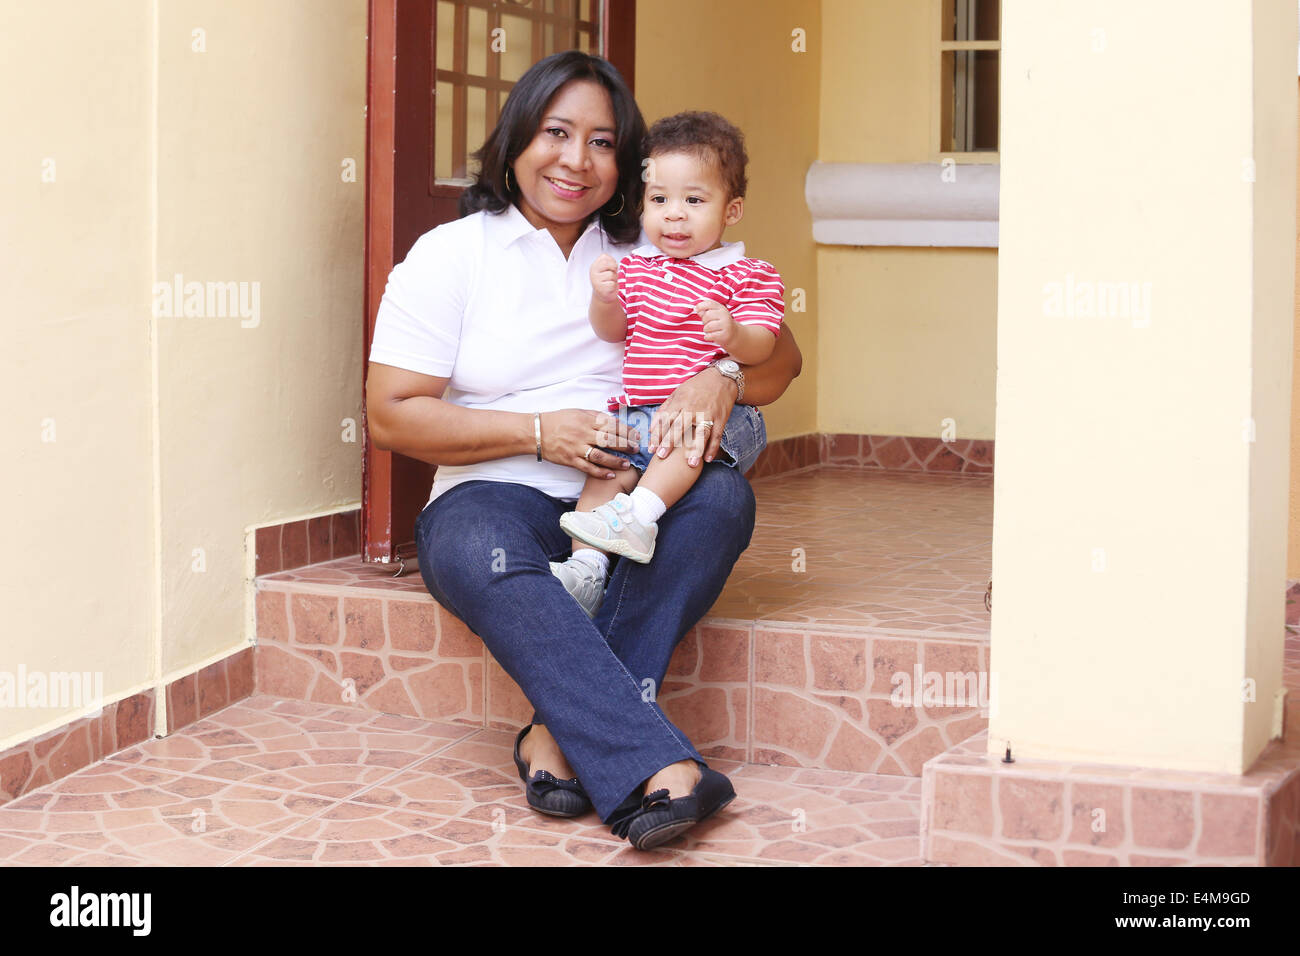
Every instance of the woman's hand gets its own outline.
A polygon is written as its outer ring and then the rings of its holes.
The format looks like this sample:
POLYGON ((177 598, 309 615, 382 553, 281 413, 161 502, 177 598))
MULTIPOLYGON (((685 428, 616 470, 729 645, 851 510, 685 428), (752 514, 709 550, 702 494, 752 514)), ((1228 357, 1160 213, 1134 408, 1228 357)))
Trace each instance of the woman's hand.
POLYGON ((670 397, 661 405, 650 426, 649 449, 660 458, 666 458, 673 447, 680 445, 684 449, 688 465, 696 468, 702 461, 711 462, 717 455, 724 430, 737 396, 737 385, 713 368, 707 368, 676 388, 670 397), (711 426, 702 423, 712 422, 711 426))
POLYGON ((639 446, 639 435, 633 428, 621 431, 617 416, 605 412, 577 409, 562 409, 541 414, 542 457, 546 460, 578 469, 591 476, 607 479, 632 466, 627 460, 601 450, 601 446, 634 452, 639 446))
MULTIPOLYGON (((724 429, 737 396, 738 385, 712 367, 707 367, 691 379, 679 386, 662 406, 651 425, 649 444, 651 452, 662 458, 677 444, 687 444, 687 461, 693 467, 698 466, 702 451, 704 461, 711 462, 717 456, 724 429), (696 422, 712 420, 712 428, 695 428, 692 432, 686 427, 696 422)), ((754 366, 742 366, 745 376, 746 403, 758 406, 767 405, 777 400, 800 373, 802 366, 802 356, 791 329, 783 328, 772 353, 766 361, 754 366)))

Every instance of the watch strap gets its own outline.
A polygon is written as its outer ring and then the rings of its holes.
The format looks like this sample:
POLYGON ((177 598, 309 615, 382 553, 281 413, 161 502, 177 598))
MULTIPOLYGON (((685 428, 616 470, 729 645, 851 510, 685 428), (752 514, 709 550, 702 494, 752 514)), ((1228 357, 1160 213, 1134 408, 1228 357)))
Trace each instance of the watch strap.
POLYGON ((715 360, 710 363, 710 367, 717 369, 723 376, 733 381, 737 387, 737 392, 736 403, 738 404, 742 402, 745 384, 743 371, 741 371, 737 362, 737 368, 734 372, 726 370, 721 366, 721 360, 715 360))

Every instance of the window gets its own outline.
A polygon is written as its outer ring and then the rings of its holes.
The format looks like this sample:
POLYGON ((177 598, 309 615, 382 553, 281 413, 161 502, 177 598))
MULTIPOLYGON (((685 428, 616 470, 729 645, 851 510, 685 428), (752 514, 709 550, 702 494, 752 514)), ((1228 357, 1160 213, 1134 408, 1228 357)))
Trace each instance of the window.
POLYGON ((476 170, 469 154, 477 149, 495 124, 509 90, 531 65, 553 52, 574 49, 601 55, 601 0, 437 0, 434 59, 435 66, 434 185, 467 186, 476 170))
POLYGON ((999 111, 1000 0, 934 0, 939 13, 936 71, 939 79, 934 150, 938 155, 977 162, 997 162, 999 111))

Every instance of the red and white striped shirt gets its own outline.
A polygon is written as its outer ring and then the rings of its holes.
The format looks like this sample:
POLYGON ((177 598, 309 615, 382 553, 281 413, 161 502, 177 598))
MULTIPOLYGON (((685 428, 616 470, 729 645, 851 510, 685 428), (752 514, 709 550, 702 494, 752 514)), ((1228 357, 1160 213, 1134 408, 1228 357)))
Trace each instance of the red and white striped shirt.
POLYGON ((727 351, 704 337, 702 318, 693 309, 703 299, 715 300, 728 309, 737 323, 762 326, 779 335, 785 308, 783 282, 771 263, 744 256, 744 244, 737 241, 687 259, 668 257, 651 244, 637 248, 618 264, 618 296, 627 318, 627 336, 623 367, 623 393, 610 399, 609 410, 624 406, 654 405, 664 402, 677 387, 727 351))

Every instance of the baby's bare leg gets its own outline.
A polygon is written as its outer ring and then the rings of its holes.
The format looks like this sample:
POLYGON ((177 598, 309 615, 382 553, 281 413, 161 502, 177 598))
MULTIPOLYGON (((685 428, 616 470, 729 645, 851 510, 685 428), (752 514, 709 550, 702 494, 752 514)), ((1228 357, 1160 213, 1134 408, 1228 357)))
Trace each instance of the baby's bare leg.
POLYGON ((687 464, 685 452, 681 446, 674 446, 667 458, 660 458, 656 455, 651 461, 638 486, 653 491, 667 509, 679 501, 693 485, 700 475, 703 465, 693 468, 687 464))

